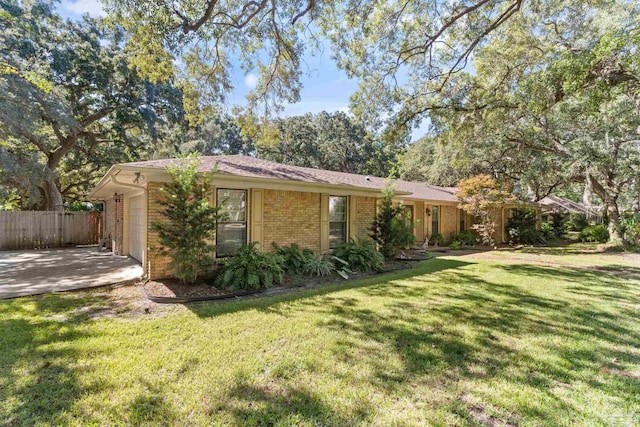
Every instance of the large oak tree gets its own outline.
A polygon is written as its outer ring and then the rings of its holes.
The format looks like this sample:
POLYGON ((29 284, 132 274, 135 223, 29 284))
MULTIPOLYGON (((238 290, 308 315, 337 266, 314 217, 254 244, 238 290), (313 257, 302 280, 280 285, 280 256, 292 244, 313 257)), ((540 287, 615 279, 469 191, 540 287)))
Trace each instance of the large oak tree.
POLYGON ((125 36, 122 30, 87 17, 77 21, 64 20, 55 12, 55 2, 37 1, 0 2, 0 43, 3 47, 0 54, 0 143, 3 157, 0 178, 5 185, 11 186, 20 194, 31 194, 30 201, 22 203, 22 207, 62 210, 65 196, 67 200, 82 197, 99 176, 113 163, 136 158, 156 142, 159 123, 179 120, 182 115, 182 96, 180 91, 168 83, 153 84, 137 76, 129 66, 127 54, 124 49, 125 36), (19 176, 29 174, 28 186, 19 176))

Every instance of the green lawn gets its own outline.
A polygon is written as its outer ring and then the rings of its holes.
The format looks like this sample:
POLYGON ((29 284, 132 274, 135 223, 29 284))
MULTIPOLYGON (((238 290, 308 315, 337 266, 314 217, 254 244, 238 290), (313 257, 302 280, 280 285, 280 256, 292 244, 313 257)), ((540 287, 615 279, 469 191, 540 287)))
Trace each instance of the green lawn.
POLYGON ((445 256, 421 263, 416 269, 315 290, 224 304, 197 304, 168 310, 154 306, 148 315, 121 314, 97 320, 88 319, 93 312, 105 309, 105 292, 75 293, 0 301, 0 425, 457 425, 604 425, 630 426, 640 424, 640 258, 634 254, 589 254, 551 249, 538 251, 496 252, 462 256, 445 256))

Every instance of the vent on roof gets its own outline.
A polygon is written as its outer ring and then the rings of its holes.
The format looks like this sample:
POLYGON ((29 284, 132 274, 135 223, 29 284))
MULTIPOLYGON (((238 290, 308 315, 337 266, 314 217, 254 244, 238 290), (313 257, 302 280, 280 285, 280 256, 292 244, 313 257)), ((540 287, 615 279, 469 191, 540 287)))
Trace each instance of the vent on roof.
POLYGON ((366 176, 365 179, 367 181, 371 181, 371 177, 370 176, 366 176))

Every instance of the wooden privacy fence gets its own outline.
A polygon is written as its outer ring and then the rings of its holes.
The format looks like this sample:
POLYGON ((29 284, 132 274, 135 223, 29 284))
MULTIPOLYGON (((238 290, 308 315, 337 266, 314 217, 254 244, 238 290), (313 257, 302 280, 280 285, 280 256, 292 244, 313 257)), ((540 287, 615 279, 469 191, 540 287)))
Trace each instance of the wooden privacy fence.
POLYGON ((97 244, 102 236, 103 226, 102 212, 63 212, 41 211, 0 211, 0 250, 33 249, 59 247, 78 245, 97 244))

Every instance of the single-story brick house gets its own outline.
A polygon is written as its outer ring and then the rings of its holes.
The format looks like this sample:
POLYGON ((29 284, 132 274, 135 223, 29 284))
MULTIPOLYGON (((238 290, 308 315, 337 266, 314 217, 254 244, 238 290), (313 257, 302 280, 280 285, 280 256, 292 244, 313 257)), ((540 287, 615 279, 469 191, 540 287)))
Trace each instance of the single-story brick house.
MULTIPOLYGON (((211 203, 224 202, 230 220, 219 224, 216 236, 217 256, 231 255, 239 246, 248 242, 257 242, 263 250, 272 250, 272 241, 281 246, 295 243, 318 252, 327 252, 337 245, 352 238, 368 238, 370 227, 376 213, 377 202, 381 197, 387 181, 382 178, 287 165, 240 155, 223 155, 198 158, 198 171, 205 173, 217 169, 212 181, 211 203)), ((162 219, 160 200, 162 186, 171 180, 166 168, 177 163, 176 158, 119 164, 113 165, 91 193, 91 199, 103 201, 105 206, 105 236, 116 254, 131 256, 141 262, 150 278, 160 278, 170 274, 168 269, 169 259, 150 249, 157 243, 157 234, 150 229, 151 222, 162 219)), ((453 188, 439 187, 422 183, 396 180, 396 199, 408 208, 415 224, 414 232, 419 243, 435 233, 441 233, 447 240, 450 235, 470 227, 473 219, 458 208, 453 188)), ((496 232, 496 240, 501 242, 509 207, 505 206, 498 215, 500 222, 496 232)))

